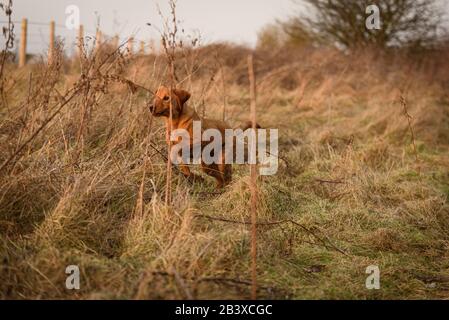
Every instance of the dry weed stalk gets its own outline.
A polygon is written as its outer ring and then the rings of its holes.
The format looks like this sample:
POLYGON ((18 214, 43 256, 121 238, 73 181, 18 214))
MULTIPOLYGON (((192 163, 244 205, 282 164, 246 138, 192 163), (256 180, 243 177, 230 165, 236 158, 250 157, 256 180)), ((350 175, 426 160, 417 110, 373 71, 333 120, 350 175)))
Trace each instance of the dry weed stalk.
POLYGON ((420 172, 420 168, 419 161, 418 153, 416 145, 415 136, 413 125, 412 120, 413 122, 413 117, 409 114, 407 104, 407 102, 405 97, 402 93, 400 97, 400 102, 403 108, 403 111, 406 118, 407 118, 408 128, 410 132, 414 154, 417 166, 418 166, 418 172, 420 172))
POLYGON ((5 48, 1 51, 0 66, 0 93, 2 97, 4 104, 6 100, 4 96, 4 90, 5 80, 3 76, 5 64, 9 53, 9 49, 13 48, 14 44, 14 25, 12 21, 12 0, 8 0, 7 3, 0 3, 0 8, 6 16, 7 20, 7 25, 3 27, 2 33, 5 38, 5 44, 4 42, 5 48))
MULTIPOLYGON (((338 252, 344 255, 349 255, 345 251, 335 245, 328 237, 324 235, 325 239, 319 236, 309 228, 302 224, 298 222, 291 219, 284 219, 286 220, 272 221, 265 221, 261 222, 257 221, 256 226, 265 227, 272 227, 281 226, 285 224, 290 224, 304 231, 320 242, 323 247, 333 249, 338 252)), ((253 225, 253 221, 241 221, 223 218, 206 215, 202 214, 198 214, 193 217, 200 219, 206 219, 212 221, 216 221, 225 223, 245 225, 253 225)))
MULTIPOLYGON (((169 68, 170 89, 172 93, 175 88, 177 78, 176 74, 175 63, 177 43, 177 36, 178 28, 176 14, 176 1, 170 0, 169 2, 171 18, 171 26, 168 21, 164 20, 164 31, 160 32, 162 44, 169 68)), ((168 144, 167 169, 166 184, 165 202, 167 206, 171 203, 171 187, 172 173, 171 150, 172 145, 170 137, 173 127, 173 110, 172 95, 170 95, 169 105, 170 103, 169 118, 166 135, 168 144)), ((160 10, 159 13, 163 19, 163 16, 160 10)))
POLYGON ((226 119, 227 99, 226 76, 225 78, 225 76, 223 63, 220 58, 218 51, 216 51, 215 54, 215 59, 219 69, 221 77, 222 93, 223 105, 222 116, 222 120, 225 121, 226 119))
MULTIPOLYGON (((251 296, 253 301, 257 299, 257 163, 255 163, 250 165, 251 177, 250 185, 251 191, 251 237, 252 281, 251 296)), ((256 139, 256 133, 255 135, 256 125, 256 83, 254 71, 253 56, 252 54, 248 56, 248 69, 250 85, 251 113, 251 117, 252 129, 254 133, 253 139, 256 139)), ((255 148, 255 143, 250 146, 255 148)))
MULTIPOLYGON (((206 282, 214 282, 212 283, 231 285, 238 287, 243 286, 251 286, 253 282, 237 278, 213 277, 190 277, 188 278, 183 278, 183 281, 191 281, 199 283, 206 282)), ((176 277, 176 274, 160 271, 154 271, 150 273, 155 276, 171 277, 172 278, 176 277)), ((274 291, 281 293, 284 290, 271 286, 259 286, 259 289, 271 292, 274 291)))
MULTIPOLYGON (((0 172, 4 171, 8 165, 19 160, 23 151, 56 116, 61 112, 63 108, 77 97, 80 93, 84 93, 82 103, 81 123, 78 130, 77 143, 81 139, 85 124, 84 124, 87 111, 97 103, 97 95, 100 93, 106 93, 110 80, 116 77, 106 76, 111 70, 112 66, 123 66, 123 62, 119 62, 122 57, 120 50, 121 46, 104 57, 100 57, 98 52, 94 52, 89 56, 86 52, 81 56, 82 62, 81 75, 71 88, 67 89, 64 94, 59 93, 55 86, 61 69, 63 52, 62 46, 59 42, 55 48, 55 55, 52 63, 45 68, 44 73, 43 81, 36 91, 37 103, 46 111, 51 111, 50 115, 44 119, 42 123, 30 135, 24 142, 17 146, 13 153, 0 165, 0 172), (50 102, 52 98, 58 100, 53 106, 49 107, 50 102), (41 88, 45 89, 42 94, 41 88)), ((25 101, 30 101, 29 94, 25 101)), ((21 106, 28 106, 26 102, 21 106)), ((36 101, 32 100, 34 104, 36 101)))
MULTIPOLYGON (((188 68, 188 50, 183 43, 182 39, 178 39, 178 30, 179 32, 178 22, 176 14, 176 0, 169 0, 170 12, 170 20, 166 19, 165 20, 160 8, 159 13, 164 22, 164 30, 162 31, 158 30, 161 37, 161 42, 168 65, 169 86, 172 93, 176 88, 177 82, 182 82, 186 79, 191 79, 192 75, 196 72, 193 62, 189 63, 192 67, 188 68), (186 61, 185 66, 187 73, 187 77, 183 80, 179 81, 176 68, 176 53, 178 48, 185 48, 182 53, 186 61)), ((166 135, 168 144, 167 167, 166 187, 165 196, 165 205, 170 205, 172 198, 171 184, 173 169, 170 155, 172 143, 170 137, 173 127, 173 108, 172 97, 170 94, 170 110, 166 135)), ((199 41, 199 37, 194 37, 191 42, 192 47, 195 47, 199 41)), ((196 56, 194 54, 191 60, 195 60, 196 56)), ((183 28, 181 32, 185 32, 183 28)))
POLYGON ((193 76, 196 73, 200 70, 201 64, 197 62, 200 54, 200 50, 196 50, 201 46, 201 35, 199 34, 191 36, 192 35, 186 35, 184 28, 181 28, 182 37, 179 41, 179 48, 181 49, 181 53, 182 59, 184 63, 184 68, 186 76, 177 83, 180 84, 188 80, 189 84, 186 86, 188 90, 192 90, 193 76))

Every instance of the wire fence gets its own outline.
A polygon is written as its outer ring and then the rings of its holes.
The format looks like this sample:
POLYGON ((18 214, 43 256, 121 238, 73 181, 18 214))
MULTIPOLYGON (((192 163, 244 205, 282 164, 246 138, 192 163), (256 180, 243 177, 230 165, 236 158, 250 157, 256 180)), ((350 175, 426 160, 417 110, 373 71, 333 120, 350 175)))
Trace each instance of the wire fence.
MULTIPOLYGON (((24 18, 20 21, 13 21, 15 35, 13 52, 19 65, 23 66, 32 57, 38 55, 46 55, 53 50, 55 41, 61 41, 64 45, 64 51, 69 56, 77 55, 80 38, 82 38, 84 45, 92 48, 100 43, 109 42, 113 43, 117 45, 128 41, 127 47, 131 54, 135 53, 144 54, 150 52, 154 52, 158 50, 157 42, 153 39, 146 40, 140 39, 134 36, 126 37, 120 37, 118 34, 114 35, 103 33, 101 29, 87 29, 81 24, 78 29, 69 30, 65 25, 58 24, 53 21, 48 22, 30 21, 24 18)), ((0 26, 3 27, 9 22, 0 20, 0 26)), ((4 43, 0 49, 4 50, 4 43)))

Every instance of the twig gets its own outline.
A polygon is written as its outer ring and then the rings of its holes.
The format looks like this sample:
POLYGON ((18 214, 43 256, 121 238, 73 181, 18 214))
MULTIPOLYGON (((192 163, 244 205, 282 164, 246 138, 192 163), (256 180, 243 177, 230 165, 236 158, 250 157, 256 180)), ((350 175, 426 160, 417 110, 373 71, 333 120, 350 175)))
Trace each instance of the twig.
POLYGON ((142 85, 136 83, 126 78, 116 75, 106 75, 105 78, 107 78, 117 82, 125 84, 129 88, 132 93, 134 93, 138 90, 136 89, 141 89, 151 94, 152 95, 154 95, 154 92, 151 90, 142 85))
POLYGON ((222 86, 223 109, 222 112, 222 120, 225 121, 226 119, 227 99, 226 84, 224 70, 223 64, 219 56, 218 52, 219 51, 215 52, 215 58, 217 62, 218 66, 220 70, 222 86))
POLYGON ((345 184, 345 182, 341 180, 326 180, 317 178, 313 179, 317 182, 321 183, 338 184, 345 184))
POLYGON ((171 28, 167 21, 165 24, 165 32, 161 34, 162 45, 164 49, 167 60, 169 66, 170 84, 169 107, 169 114, 167 126, 168 147, 167 164, 166 188, 165 203, 168 206, 171 202, 171 180, 172 174, 171 151, 172 142, 170 138, 173 127, 173 105, 172 98, 173 92, 177 78, 175 70, 175 53, 177 44, 176 40, 177 32, 178 31, 176 13, 176 3, 174 0, 170 0, 169 3, 172 21, 171 28))
MULTIPOLYGON (((284 219, 286 220, 273 221, 261 222, 257 222, 257 226, 272 226, 281 225, 287 223, 289 223, 295 226, 300 228, 308 233, 321 242, 326 248, 331 247, 335 250, 345 255, 349 255, 347 253, 332 243, 327 238, 327 242, 312 231, 310 229, 295 221, 290 219, 284 219)), ((217 221, 221 222, 234 224, 251 225, 251 222, 245 221, 240 221, 211 216, 202 214, 197 214, 199 215, 194 215, 194 218, 200 218, 207 219, 213 221, 217 221)))
MULTIPOLYGON (((250 164, 250 171, 251 179, 250 183, 251 195, 251 236, 252 280, 252 300, 257 300, 257 200, 258 196, 257 183, 257 163, 256 159, 252 159, 254 163, 250 164)), ((253 56, 252 54, 248 56, 248 68, 250 87, 251 109, 251 119, 253 135, 252 138, 251 148, 255 148, 256 136, 255 138, 256 122, 256 85, 253 60, 253 56)), ((255 153, 250 150, 251 155, 255 153)))
POLYGON ((18 156, 25 147, 46 127, 62 109, 67 104, 80 92, 82 88, 77 88, 76 90, 72 92, 69 96, 56 110, 50 117, 46 119, 43 123, 25 142, 6 160, 4 162, 0 167, 0 172, 17 156, 18 156))
POLYGON ((184 292, 188 300, 193 300, 193 297, 185 283, 184 280, 179 274, 173 266, 171 269, 175 279, 178 285, 184 292))
POLYGON ((412 123, 413 117, 408 113, 407 102, 404 96, 405 95, 401 95, 400 100, 400 102, 403 108, 404 114, 406 116, 408 123, 408 127, 411 134, 412 143, 415 157, 416 161, 418 165, 418 170, 420 170, 419 165, 419 159, 417 150, 416 146, 415 137, 414 131, 412 123))
MULTIPOLYGON (((28 144, 35 139, 40 132, 55 118, 66 105, 84 89, 91 79, 85 75, 81 75, 81 76, 71 89, 67 90, 64 97, 60 97, 60 101, 52 107, 56 109, 28 139, 6 160, 3 163, 0 167, 0 172, 13 160, 17 157, 28 144)), ((122 44, 115 50, 106 56, 95 69, 97 72, 108 62, 110 58, 118 52, 124 44, 122 44)))
MULTIPOLYGON (((181 277, 179 274, 178 276, 185 281, 204 282, 210 282, 230 284, 237 285, 251 286, 252 282, 250 281, 236 278, 216 277, 181 277)), ((162 271, 154 271, 150 273, 155 276, 172 277, 176 277, 175 274, 162 271)), ((281 291, 280 289, 273 287, 260 285, 258 288, 259 290, 272 291, 277 291, 275 290, 281 291)))
POLYGON ((3 33, 6 39, 5 42, 5 49, 1 51, 0 70, 0 90, 3 95, 4 85, 4 80, 3 76, 5 63, 8 56, 8 49, 11 49, 14 45, 14 37, 15 39, 14 30, 14 24, 11 18, 12 16, 12 0, 8 0, 8 2, 2 5, 1 9, 3 10, 7 18, 7 27, 3 27, 3 33))
MULTIPOLYGON (((161 151, 152 143, 150 141, 149 145, 152 149, 156 151, 165 161, 168 161, 168 157, 161 151)), ((180 169, 176 166, 171 165, 177 170, 176 172, 183 176, 189 183, 192 183, 192 181, 188 179, 188 177, 184 175, 180 169)))
POLYGON ((209 192, 205 191, 200 191, 202 192, 195 192, 194 194, 202 196, 213 195, 221 195, 225 193, 221 191, 213 191, 209 192))

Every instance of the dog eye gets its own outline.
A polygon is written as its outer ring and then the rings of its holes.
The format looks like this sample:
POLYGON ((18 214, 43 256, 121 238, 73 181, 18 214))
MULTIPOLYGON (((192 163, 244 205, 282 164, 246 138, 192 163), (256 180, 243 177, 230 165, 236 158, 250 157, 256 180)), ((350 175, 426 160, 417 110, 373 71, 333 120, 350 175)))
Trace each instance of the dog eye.
POLYGON ((170 100, 169 99, 169 96, 164 96, 163 100, 166 101, 170 100))

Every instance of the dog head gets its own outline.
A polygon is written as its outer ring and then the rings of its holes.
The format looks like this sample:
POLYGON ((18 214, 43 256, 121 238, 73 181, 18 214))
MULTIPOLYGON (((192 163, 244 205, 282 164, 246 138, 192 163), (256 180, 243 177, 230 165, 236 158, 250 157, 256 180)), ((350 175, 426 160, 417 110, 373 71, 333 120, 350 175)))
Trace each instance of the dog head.
POLYGON ((182 114, 183 106, 187 102, 191 95, 190 93, 184 90, 178 89, 171 90, 165 86, 161 86, 157 91, 154 97, 153 102, 149 107, 150 111, 154 117, 170 117, 170 103, 172 106, 172 114, 173 120, 177 118, 182 114))

